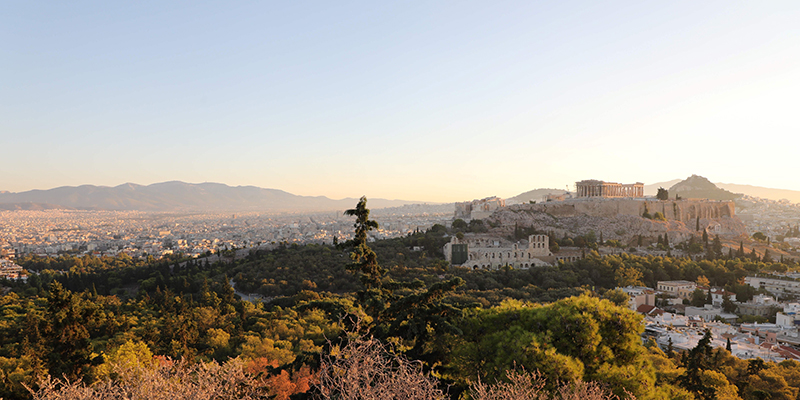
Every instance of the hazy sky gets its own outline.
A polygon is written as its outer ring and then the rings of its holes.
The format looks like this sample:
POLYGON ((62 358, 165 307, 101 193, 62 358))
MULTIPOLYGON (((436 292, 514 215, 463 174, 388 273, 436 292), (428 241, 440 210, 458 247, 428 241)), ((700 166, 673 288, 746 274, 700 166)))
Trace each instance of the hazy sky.
POLYGON ((794 1, 467 2, 322 1, 264 2, 48 2, 14 1, 0 3, 0 190, 18 191, 85 184, 114 186, 126 182, 145 184, 173 180, 259 186, 335 198, 362 196, 434 201, 466 200, 494 195, 508 197, 539 187, 565 188, 580 179, 653 183, 700 174, 714 181, 800 190, 800 2, 794 1))

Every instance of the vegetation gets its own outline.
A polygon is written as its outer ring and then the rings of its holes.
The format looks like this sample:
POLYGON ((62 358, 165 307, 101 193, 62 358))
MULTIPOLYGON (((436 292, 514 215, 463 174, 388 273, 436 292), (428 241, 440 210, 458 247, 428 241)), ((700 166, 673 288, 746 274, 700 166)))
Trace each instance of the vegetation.
MULTIPOLYGON (((622 254, 602 257, 595 251, 600 241, 593 233, 577 237, 550 238, 552 243, 585 247, 586 257, 575 262, 522 270, 474 271, 447 265, 439 251, 450 236, 481 227, 477 224, 458 224, 449 230, 440 225, 402 238, 368 242, 368 231, 378 225, 370 220, 365 198, 349 214, 355 218, 354 239, 341 245, 282 246, 273 251, 254 253, 242 260, 210 264, 205 260, 142 260, 65 256, 55 259, 26 258, 20 261, 26 269, 37 272, 27 282, 3 281, 11 291, 0 299, 0 396, 7 399, 48 398, 81 392, 88 398, 136 397, 136 387, 161 388, 176 382, 213 382, 212 376, 228 376, 255 391, 242 398, 333 396, 347 398, 342 388, 334 390, 330 379, 362 379, 333 373, 332 364, 357 361, 342 354, 365 352, 381 368, 361 369, 405 378, 384 384, 411 388, 414 381, 426 396, 503 398, 511 393, 539 393, 544 398, 578 388, 602 396, 635 396, 639 398, 796 398, 800 384, 800 364, 791 362, 754 364, 736 359, 722 349, 709 350, 705 343, 684 355, 641 344, 641 317, 624 307, 627 298, 610 289, 628 285, 654 286, 658 280, 688 280, 723 287, 745 302, 758 291, 742 282, 747 274, 792 269, 797 266, 744 256, 731 259, 715 257, 718 239, 698 241, 715 256, 702 260, 622 254), (267 296, 264 302, 241 301, 235 290, 267 296), (68 378, 70 383, 59 383, 47 376, 68 378)), ((375 386, 371 390, 388 392, 388 386, 375 386)), ((701 292, 696 302, 708 300, 701 292)))

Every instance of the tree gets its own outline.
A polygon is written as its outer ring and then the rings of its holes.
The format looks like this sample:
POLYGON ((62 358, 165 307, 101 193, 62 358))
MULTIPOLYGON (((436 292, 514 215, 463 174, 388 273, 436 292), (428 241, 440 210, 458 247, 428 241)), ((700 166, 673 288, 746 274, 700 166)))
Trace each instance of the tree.
POLYGON ((726 293, 728 292, 724 292, 723 296, 722 307, 723 310, 728 313, 733 313, 735 312, 737 308, 736 304, 732 301, 731 302, 730 296, 726 293))
MULTIPOLYGON (((424 283, 419 280, 408 283, 397 282, 389 278, 384 280, 386 270, 378 264, 377 255, 367 244, 367 231, 378 227, 377 223, 369 219, 369 211, 366 207, 366 197, 362 197, 355 209, 347 210, 344 214, 356 216, 355 237, 350 243, 355 246, 350 258, 354 261, 348 268, 359 275, 366 289, 357 293, 360 304, 372 318, 371 325, 365 324, 364 328, 371 328, 376 337, 400 343, 407 348, 406 353, 417 360, 430 361, 427 366, 431 368, 436 360, 443 357, 445 349, 433 342, 440 336, 459 332, 452 323, 452 319, 460 317, 462 311, 441 301, 445 295, 464 283, 463 279, 456 277, 446 281, 440 281, 423 290, 424 283), (406 290, 403 296, 395 293, 396 289, 406 290)), ((428 231, 435 232, 441 229, 434 226, 428 231)))
POLYGON ((765 249, 765 251, 762 260, 765 263, 771 263, 773 262, 770 251, 769 249, 765 249))
POLYGON ((705 292, 701 289, 695 289, 692 294, 690 304, 695 307, 703 307, 704 304, 706 304, 706 296, 705 292))
POLYGON ((753 239, 760 241, 766 241, 767 239, 766 235, 764 233, 760 232, 756 232, 752 235, 753 239))
POLYGON ((669 195, 668 190, 664 189, 663 187, 659 187, 657 193, 656 198, 659 200, 667 200, 669 199, 669 195))
POLYGON ((696 219, 696 231, 700 231, 700 223, 699 216, 697 216, 696 219))
POLYGON ((718 258, 722 256, 722 246, 721 241, 719 237, 719 235, 715 235, 715 237, 712 243, 711 247, 716 257, 718 258))
POLYGON ((50 286, 47 302, 45 337, 48 346, 51 350, 48 356, 48 366, 51 374, 57 376, 64 376, 72 380, 83 377, 92 361, 91 355, 92 349, 89 332, 84 324, 94 316, 97 308, 91 303, 82 301, 81 297, 67 290, 58 282, 54 282, 50 286))
POLYGON ((604 298, 611 301, 615 304, 622 307, 627 307, 630 299, 629 295, 621 290, 617 289, 607 290, 603 296, 604 298))
POLYGON ((632 286, 643 286, 642 278, 644 274, 633 266, 622 266, 616 270, 615 275, 615 280, 617 285, 621 287, 632 286))
POLYGON ((654 220, 662 221, 666 221, 666 218, 663 213, 659 211, 654 214, 653 217, 654 220))
POLYGON ((716 393, 714 388, 704 384, 703 379, 703 371, 709 369, 711 360, 712 350, 711 344, 712 336, 710 330, 707 329, 703 337, 698 343, 698 345, 687 353, 683 362, 685 370, 684 374, 678 378, 678 383, 683 387, 693 393, 701 399, 713 399, 716 393))
POLYGON ((370 230, 379 228, 378 222, 369 219, 370 210, 366 208, 367 198, 362 196, 355 209, 350 209, 345 211, 343 215, 356 216, 356 220, 354 224, 355 232, 355 236, 350 242, 354 249, 350 256, 353 261, 348 267, 348 269, 358 274, 361 281, 368 289, 373 288, 381 287, 381 277, 385 274, 386 270, 380 266, 377 261, 377 255, 367 244, 367 234, 370 230))
POLYGON ((608 301, 584 295, 560 300, 546 305, 525 304, 518 301, 509 301, 491 309, 476 309, 461 324, 462 333, 452 345, 454 356, 449 366, 460 382, 480 380, 486 382, 503 379, 508 371, 518 367, 530 371, 539 370, 549 381, 592 380, 607 384, 619 396, 625 388, 638 398, 647 398, 655 383, 655 371, 648 362, 639 336, 643 330, 640 316, 630 310, 615 305, 608 301))
POLYGON ((460 219, 455 219, 452 223, 452 228, 458 230, 467 230, 468 226, 468 225, 464 220, 459 218, 460 219))

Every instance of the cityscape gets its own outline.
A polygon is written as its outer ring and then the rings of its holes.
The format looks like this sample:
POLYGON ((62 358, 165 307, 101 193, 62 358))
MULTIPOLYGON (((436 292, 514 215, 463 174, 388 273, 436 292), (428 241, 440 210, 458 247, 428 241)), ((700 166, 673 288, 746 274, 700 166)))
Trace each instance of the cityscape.
POLYGON ((0 400, 800 400, 800 180, 797 175, 800 121, 796 116, 800 83, 800 2, 707 1, 327 2, 6 2, 0 13, 0 147, 0 400))

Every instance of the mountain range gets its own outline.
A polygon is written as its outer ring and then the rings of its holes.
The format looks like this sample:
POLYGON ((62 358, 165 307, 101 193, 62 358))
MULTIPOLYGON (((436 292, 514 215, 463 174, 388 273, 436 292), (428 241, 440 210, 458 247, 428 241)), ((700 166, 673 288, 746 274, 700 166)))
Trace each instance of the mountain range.
MULTIPOLYGON (((205 183, 195 184, 175 181, 143 185, 129 183, 123 184, 115 187, 84 185, 76 187, 68 186, 45 190, 34 190, 16 193, 4 191, 0 193, 0 209, 49 209, 53 208, 115 210, 163 211, 250 211, 279 212, 340 210, 352 208, 359 200, 355 198, 335 200, 322 196, 299 196, 281 190, 262 188, 251 186, 238 186, 234 187, 218 183, 205 183)), ((407 204, 419 204, 423 202, 401 200, 369 199, 370 208, 398 207, 407 204)))

